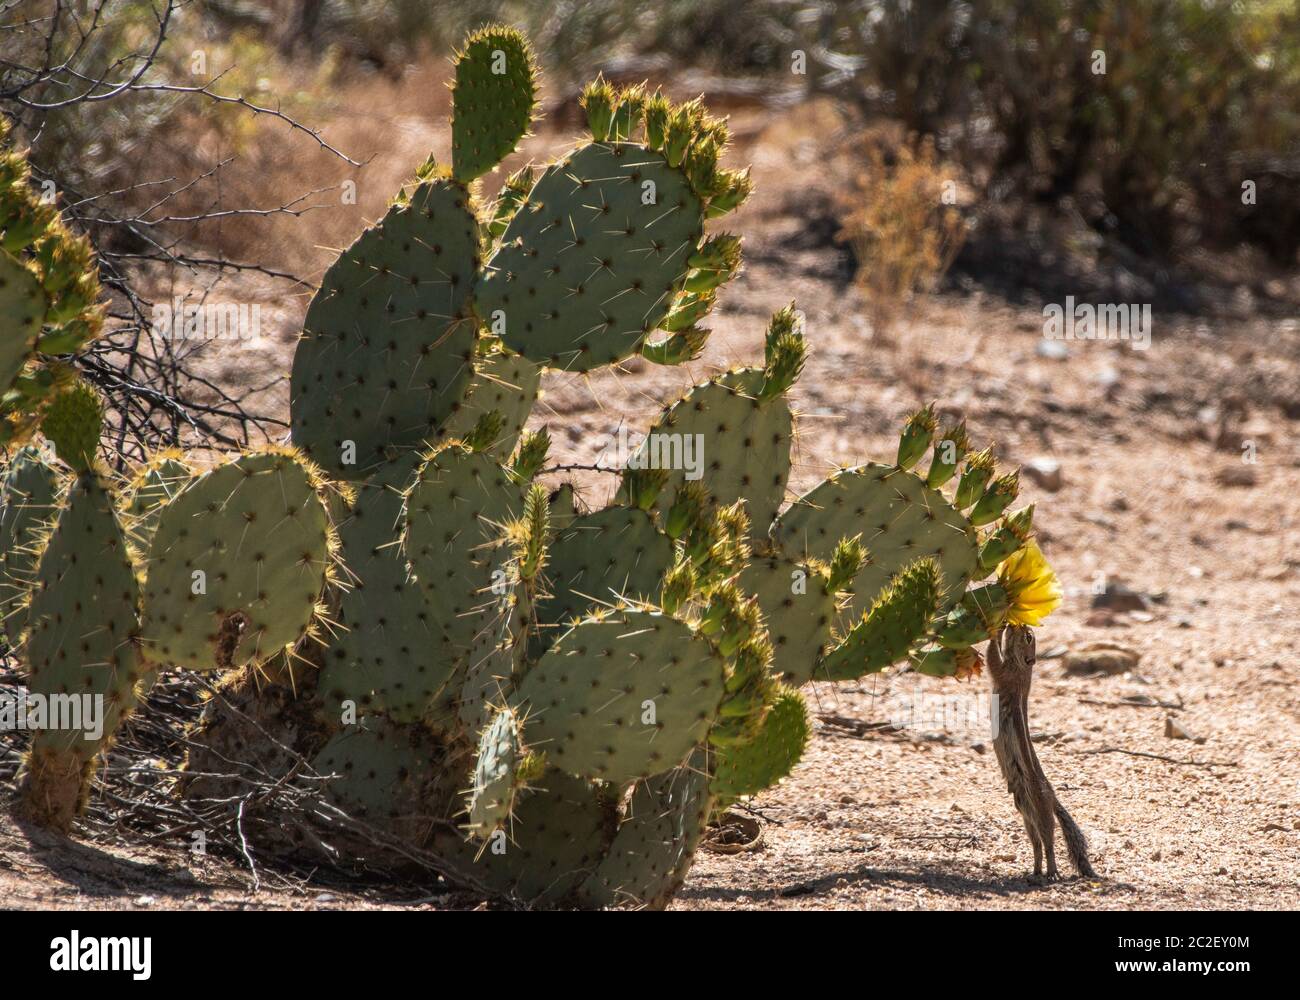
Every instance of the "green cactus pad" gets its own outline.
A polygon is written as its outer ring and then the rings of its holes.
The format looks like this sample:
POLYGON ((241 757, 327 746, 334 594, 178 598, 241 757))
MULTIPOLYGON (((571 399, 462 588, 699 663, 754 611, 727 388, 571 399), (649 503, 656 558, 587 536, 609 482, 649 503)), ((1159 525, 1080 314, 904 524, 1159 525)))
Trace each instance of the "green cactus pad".
POLYGON ((357 489, 357 498, 337 527, 350 587, 342 599, 338 615, 340 628, 325 652, 320 687, 331 715, 341 711, 343 701, 353 701, 364 713, 381 712, 397 723, 418 723, 451 680, 457 661, 420 587, 408 579, 408 571, 397 541, 401 523, 404 489, 413 479, 420 460, 417 454, 402 455, 357 489))
POLYGON ((464 731, 478 733, 488 722, 493 712, 505 705, 524 666, 524 658, 528 645, 524 633, 526 629, 537 629, 530 612, 531 605, 526 587, 516 582, 514 586, 514 600, 505 603, 479 632, 457 678, 460 682, 456 702, 456 711, 464 731))
POLYGON ((554 765, 574 774, 615 782, 629 781, 674 768, 707 736, 723 695, 724 663, 707 641, 681 622, 656 612, 628 610, 581 622, 562 635, 523 678, 511 703, 524 715, 527 741, 554 765))
POLYGON ((323 776, 335 775, 326 787, 330 799, 352 817, 418 845, 427 840, 436 821, 445 818, 450 829, 450 817, 429 816, 430 787, 436 786, 439 769, 449 764, 441 748, 418 726, 396 726, 376 716, 344 729, 327 743, 312 761, 312 767, 323 776))
POLYGON ((435 837, 435 849, 457 870, 528 906, 545 907, 567 903, 576 888, 594 872, 603 857, 617 821, 616 805, 594 783, 551 768, 518 795, 510 828, 493 833, 486 844, 445 834, 435 837))
POLYGON ((491 588, 506 586, 505 566, 511 554, 505 543, 505 527, 522 513, 524 501, 521 489, 490 456, 453 443, 436 452, 420 469, 405 502, 403 549, 427 601, 433 620, 442 627, 457 659, 464 656, 473 647, 476 635, 491 620, 498 595, 491 588))
POLYGON ((133 479, 126 489, 123 499, 123 509, 130 533, 138 546, 148 547, 162 509, 183 490, 194 474, 193 470, 184 462, 179 453, 166 452, 154 457, 133 479))
POLYGON ((418 448, 455 409, 471 378, 476 331, 466 309, 478 265, 478 235, 467 192, 453 181, 437 179, 421 182, 409 199, 395 204, 379 224, 364 232, 330 267, 308 309, 291 374, 291 418, 294 444, 334 476, 357 481, 366 479, 395 450, 418 448), (356 455, 347 455, 349 441, 356 455))
POLYGON ((755 556, 737 579, 741 591, 757 597, 767 625, 774 652, 772 670, 792 685, 798 686, 812 679, 814 668, 831 643, 831 631, 837 616, 837 598, 826 593, 824 577, 813 568, 780 554, 755 556))
POLYGON ((4 635, 11 649, 18 646, 28 621, 27 596, 32 587, 41 543, 56 514, 60 480, 58 473, 42 459, 39 449, 28 447, 17 452, 11 461, 0 489, 0 617, 3 621, 4 635))
POLYGON ((200 670, 224 669, 264 661, 299 639, 311 628, 325 590, 331 553, 331 532, 316 475, 289 453, 261 453, 242 456, 195 479, 161 513, 149 553, 142 632, 145 656, 154 662, 200 670))
POLYGON ((453 98, 452 141, 454 178, 466 184, 489 171, 514 150, 531 125, 536 104, 535 62, 530 45, 516 29, 494 24, 469 36, 457 58, 453 98))
POLYGON ((46 411, 41 424, 42 433, 53 445, 58 458, 78 473, 88 471, 93 464, 98 447, 103 423, 103 405, 96 391, 83 382, 78 381, 57 395, 46 411))
POLYGON ((811 727, 803 697, 792 688, 783 688, 776 697, 755 738, 749 742, 717 751, 712 788, 721 808, 741 797, 753 795, 773 786, 789 774, 800 760, 811 737, 811 727))
MULTIPOLYGON (((668 454, 686 454, 687 444, 696 449, 703 466, 703 478, 714 500, 723 507, 744 498, 754 540, 765 537, 783 501, 790 470, 790 452, 793 436, 793 419, 788 403, 782 394, 764 402, 759 396, 766 374, 760 369, 744 369, 723 374, 692 389, 663 412, 632 461, 646 461, 663 465, 668 454)), ((686 478, 686 470, 674 468, 659 498, 668 504, 686 478)))
POLYGON ((922 638, 941 597, 940 571, 933 559, 923 558, 909 565, 888 583, 875 602, 835 648, 817 666, 813 674, 816 680, 850 680, 881 670, 903 659, 910 648, 922 638))
POLYGON ((511 817, 516 796, 525 782, 524 771, 528 751, 524 744, 521 722, 512 710, 504 709, 495 713, 480 734, 467 810, 469 832, 477 839, 486 839, 493 831, 504 828, 511 817))
POLYGON ((91 719, 83 715, 80 729, 44 728, 34 734, 24 790, 24 809, 48 825, 65 830, 84 799, 96 755, 111 739, 121 719, 135 707, 137 686, 145 673, 138 657, 134 638, 138 624, 138 587, 131 557, 108 490, 92 472, 80 476, 70 489, 66 504, 41 556, 33 591, 25 646, 30 694, 48 697, 58 695, 101 697, 102 717, 94 720, 95 734, 88 731, 91 719))
MULTIPOLYGON (((657 529, 650 515, 636 508, 612 506, 602 510, 573 518, 563 530, 557 532, 550 547, 546 572, 549 596, 539 603, 538 614, 543 648, 556 638, 560 624, 627 599, 656 599, 665 575, 674 563, 674 552, 671 540, 657 529)), ((542 648, 536 648, 533 655, 540 655, 542 648)))
POLYGON ((798 500, 779 517, 772 534, 787 553, 829 560, 841 538, 860 534, 868 556, 852 585, 851 613, 856 616, 869 608, 893 576, 918 557, 933 556, 942 571, 943 589, 938 611, 945 614, 961 597, 969 581, 978 574, 977 534, 969 521, 938 492, 929 488, 915 475, 892 466, 870 463, 857 468, 840 470, 798 500))
POLYGON ((464 397, 438 433, 439 440, 461 438, 470 433, 483 415, 493 410, 503 417, 503 427, 488 452, 504 461, 513 452, 540 392, 541 367, 521 356, 502 349, 476 359, 474 376, 469 384, 464 397))
POLYGON ((684 881, 705 828, 712 801, 704 751, 696 751, 688 764, 638 784, 628 805, 626 815, 597 871, 580 886, 579 899, 589 907, 629 906, 661 910, 684 881))
POLYGON ((46 299, 38 278, 18 260, 7 252, 0 251, 0 396, 8 391, 35 350, 46 312, 46 299))
POLYGON ((683 174, 667 166, 661 155, 633 143, 587 144, 546 170, 510 223, 479 287, 477 308, 484 321, 512 349, 538 363, 564 370, 581 371, 616 362, 635 353, 664 316, 702 233, 701 206, 683 174))

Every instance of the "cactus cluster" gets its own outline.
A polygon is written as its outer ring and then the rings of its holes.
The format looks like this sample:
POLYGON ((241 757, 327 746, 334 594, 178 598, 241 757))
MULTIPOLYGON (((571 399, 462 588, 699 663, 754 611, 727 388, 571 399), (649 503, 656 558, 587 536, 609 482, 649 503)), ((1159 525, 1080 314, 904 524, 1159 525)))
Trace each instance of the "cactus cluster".
POLYGON ((35 184, 25 151, 9 148, 9 125, 0 117, 0 447, 16 447, 32 436, 50 403, 75 382, 75 369, 60 357, 78 352, 101 333, 104 313, 97 270, 88 238, 71 232, 59 216, 51 183, 35 184))
MULTIPOLYGON (((582 94, 589 134, 551 166, 517 170, 488 204, 478 186, 529 130, 537 100, 533 56, 517 31, 493 26, 473 34, 456 60, 450 168, 427 161, 382 217, 337 258, 309 306, 291 373, 292 447, 243 455, 203 472, 163 453, 119 490, 93 460, 99 417, 78 388, 47 408, 45 430, 73 481, 31 449, 11 461, 0 511, 6 628, 19 642, 33 691, 100 691, 113 706, 112 724, 93 746, 50 733, 33 747, 22 796, 29 812, 65 829, 83 798, 99 751, 159 668, 231 671, 243 688, 290 663, 306 664, 312 678, 294 696, 318 722, 295 738, 343 809, 442 857, 448 867, 527 905, 664 906, 684 878, 711 815, 776 783, 797 764, 811 733, 799 686, 813 680, 847 680, 903 662, 932 675, 965 675, 979 662, 974 648, 1005 621, 1011 601, 1002 583, 978 583, 1029 538, 1031 510, 1007 517, 1016 477, 995 478, 989 451, 972 454, 962 425, 939 430, 930 407, 908 419, 895 462, 842 469, 789 505, 785 501, 797 426, 789 399, 808 349, 794 304, 771 317, 761 365, 718 374, 662 410, 607 507, 586 510, 571 484, 545 478, 548 431, 526 429, 544 370, 587 371, 637 354, 663 365, 697 358, 718 289, 740 271, 740 239, 705 228, 746 200, 749 174, 720 166, 729 133, 702 105, 596 81, 582 94), (702 478, 663 458, 656 443, 691 439, 702 446, 702 478), (927 473, 913 470, 933 448, 927 473)), ((221 747, 226 718, 210 712, 194 742, 221 747)), ((19 335, 30 352, 34 327, 23 311, 19 335)))

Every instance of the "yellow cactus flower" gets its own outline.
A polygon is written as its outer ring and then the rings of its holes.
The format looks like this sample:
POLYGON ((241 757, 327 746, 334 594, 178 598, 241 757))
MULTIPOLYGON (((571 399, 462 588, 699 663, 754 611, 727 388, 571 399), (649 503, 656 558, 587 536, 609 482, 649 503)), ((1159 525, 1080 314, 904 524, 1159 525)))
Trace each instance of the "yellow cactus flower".
POLYGON ((1043 619, 1062 603, 1062 588, 1056 575, 1046 560, 1035 541, 1032 540, 997 566, 998 581, 1007 592, 1010 603, 1007 619, 1008 623, 1033 626, 1041 625, 1043 619))

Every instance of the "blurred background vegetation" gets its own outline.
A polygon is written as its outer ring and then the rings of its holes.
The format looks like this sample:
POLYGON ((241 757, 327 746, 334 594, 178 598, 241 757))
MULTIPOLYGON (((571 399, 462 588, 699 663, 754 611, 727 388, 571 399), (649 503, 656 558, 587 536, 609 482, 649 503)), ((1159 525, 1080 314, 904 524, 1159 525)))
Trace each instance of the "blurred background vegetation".
MULTIPOLYGON (((992 257, 1009 257, 1003 273, 1032 284, 1037 266, 1016 256, 1017 234, 1045 229, 1041 218, 1069 220, 1067 240, 1104 243, 1115 260, 1148 262, 1157 283, 1166 263, 1244 249, 1279 268, 1294 269, 1300 249, 1300 2, 1293 0, 880 0, 538 0, 193 0, 175 5, 164 45, 151 52, 164 0, 16 0, 0 12, 0 110, 16 119, 39 167, 71 200, 95 207, 81 218, 104 247, 129 259, 164 237, 233 254, 247 248, 246 233, 227 217, 186 222, 187 215, 255 196, 272 175, 292 175, 303 160, 268 147, 246 107, 177 89, 200 86, 282 112, 330 136, 367 112, 356 96, 371 87, 374 114, 402 82, 442 80, 448 52, 468 30, 490 20, 508 21, 528 31, 547 73, 547 95, 567 94, 597 71, 626 82, 648 78, 681 88, 699 83, 714 103, 728 96, 778 107, 814 100, 834 102, 839 118, 826 143, 851 174, 837 179, 829 237, 857 250, 862 268, 886 245, 919 246, 935 267, 893 266, 913 291, 932 287, 965 237, 955 269, 998 271, 992 257), (152 204, 153 188, 137 189, 144 163, 154 175, 193 179, 173 200, 165 224, 108 225, 152 204), (140 83, 170 84, 56 107, 87 80, 124 78, 147 61, 140 83), (955 177, 961 182, 960 221, 915 201, 955 177), (78 72, 31 83, 31 68, 71 58, 78 72), (233 156, 252 164, 242 181, 215 166, 233 156), (939 226, 907 240, 896 236, 907 225, 939 226), (896 200, 904 218, 889 218, 896 200)), ((446 95, 430 81, 426 109, 431 122, 443 113, 446 95)), ((863 288, 898 285, 897 275, 867 275, 863 288)), ((548 109, 553 127, 576 122, 554 105, 548 109)), ((315 188, 310 170, 301 167, 305 187, 315 188)), ((346 150, 363 158, 375 149, 346 150)))
MULTIPOLYGON (((198 0, 180 9, 154 74, 188 79, 191 50, 202 45, 210 68, 225 70, 219 89, 308 113, 338 76, 363 72, 399 76, 424 59, 439 58, 469 30, 488 20, 506 20, 527 29, 555 83, 563 86, 601 69, 626 74, 675 65, 706 68, 725 75, 796 83, 834 96, 857 116, 891 118, 959 164, 987 197, 1053 200, 1075 194, 1088 223, 1116 233, 1139 253, 1160 253, 1189 242, 1250 240, 1290 263, 1300 242, 1300 13, 1294 0, 754 0, 560 0, 553 2, 475 0, 198 0), (1285 190, 1290 212, 1242 213, 1240 179, 1253 179, 1264 194, 1285 190), (807 74, 792 81, 792 52, 807 52, 807 74)), ((77 185, 131 168, 141 148, 188 113, 180 94, 129 95, 47 116, 36 144, 39 157, 77 185)), ((107 0, 82 64, 108 66, 149 36, 159 0, 107 0)), ((7 29, 5 59, 20 63, 38 59, 43 32, 7 29)), ((51 4, 10 3, 3 17, 12 24, 51 4)), ((242 117, 235 107, 206 107, 237 136, 242 117)), ((82 43, 76 31, 59 38, 66 48, 82 43)))

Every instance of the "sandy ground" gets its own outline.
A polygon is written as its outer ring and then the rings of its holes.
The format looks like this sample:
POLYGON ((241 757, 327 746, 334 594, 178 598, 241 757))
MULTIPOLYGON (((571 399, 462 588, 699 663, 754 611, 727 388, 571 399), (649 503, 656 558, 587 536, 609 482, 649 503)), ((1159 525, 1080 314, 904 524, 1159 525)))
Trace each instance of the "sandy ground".
MULTIPOLYGON (((1032 855, 989 746, 986 679, 960 684, 897 674, 807 692, 818 723, 809 753, 791 777, 750 804, 763 822, 763 844, 740 854, 701 853, 676 908, 1296 908, 1300 903, 1300 699, 1295 682, 1300 615, 1300 321, 1261 318, 1228 322, 1157 313, 1149 351, 1102 343, 1072 343, 1065 359, 1040 356, 1042 312, 968 292, 926 298, 887 343, 871 336, 836 249, 807 244, 805 221, 789 208, 800 156, 816 160, 789 127, 780 145, 752 120, 743 152, 754 160, 760 193, 731 228, 746 233, 749 269, 724 292, 709 353, 686 370, 647 369, 582 378, 550 375, 537 423, 550 423, 558 460, 589 461, 622 421, 643 430, 659 405, 718 367, 758 358, 767 314, 794 298, 806 314, 813 355, 793 395, 801 420, 792 496, 815 484, 833 463, 892 458, 896 428, 909 410, 930 399, 966 416, 977 445, 997 439, 1006 466, 1050 456, 1061 462, 1063 484, 1054 492, 1026 479, 1021 501, 1038 503, 1039 540, 1066 588, 1067 602, 1042 628, 1031 716, 1045 770, 1092 842, 1100 879, 1034 887, 1025 878, 1032 855), (1120 643, 1138 656, 1136 667, 1119 675, 1067 676, 1060 654, 1097 639, 1120 643), (1122 583, 1147 597, 1144 611, 1098 614, 1092 590, 1122 583), (1234 398, 1246 404, 1217 444, 1213 410, 1234 398), (1170 718, 1197 740, 1166 737, 1170 718), (1255 464, 1242 462, 1241 438, 1254 442, 1255 464)), ((295 888, 270 880, 254 893, 246 867, 169 845, 132 850, 86 842, 64 843, 0 820, 0 905, 26 907, 282 908, 459 905, 427 888, 346 890, 309 883, 295 888)), ((228 379, 284 369, 301 309, 290 303, 261 352, 214 362, 228 379)))

